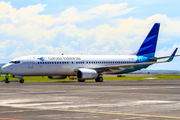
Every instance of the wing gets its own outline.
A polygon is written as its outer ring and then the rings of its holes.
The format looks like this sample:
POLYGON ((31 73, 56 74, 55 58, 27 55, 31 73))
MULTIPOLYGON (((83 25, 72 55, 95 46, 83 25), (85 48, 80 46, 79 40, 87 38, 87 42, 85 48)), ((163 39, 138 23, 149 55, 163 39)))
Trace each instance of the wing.
MULTIPOLYGON (((92 68, 90 69, 94 69, 98 72, 110 71, 115 70, 119 70, 130 69, 134 69, 135 66, 142 65, 150 65, 158 63, 163 63, 172 61, 174 57, 179 56, 180 56, 180 55, 175 55, 177 51, 178 48, 176 48, 172 54, 173 55, 166 57, 168 56, 162 58, 169 58, 169 59, 165 61, 155 62, 147 62, 141 63, 127 64, 119 65, 109 66, 96 68, 92 68)), ((156 60, 155 58, 154 60, 156 60)))
MULTIPOLYGON (((162 59, 165 58, 169 58, 169 59, 165 61, 155 62, 146 62, 140 63, 126 64, 114 65, 101 67, 91 68, 87 68, 89 69, 93 69, 97 71, 99 73, 113 71, 117 70, 118 71, 126 69, 134 69, 135 66, 142 65, 150 65, 158 63, 163 63, 172 61, 174 57, 179 56, 180 56, 180 55, 175 55, 177 51, 178 48, 176 48, 172 54, 171 56, 161 57, 162 59)), ((80 68, 77 68, 73 70, 75 71, 73 72, 77 72, 80 68)), ((158 60, 154 58, 152 58, 154 59, 150 58, 150 60, 158 60)))

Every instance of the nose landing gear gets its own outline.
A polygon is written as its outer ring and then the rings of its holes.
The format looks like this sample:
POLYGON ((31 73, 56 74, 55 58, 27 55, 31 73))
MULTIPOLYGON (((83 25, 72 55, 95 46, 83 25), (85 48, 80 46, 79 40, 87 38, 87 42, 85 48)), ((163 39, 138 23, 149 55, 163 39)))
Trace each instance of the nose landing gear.
POLYGON ((6 73, 4 82, 6 83, 15 82, 24 83, 24 80, 22 76, 17 76, 19 77, 15 76, 12 77, 19 78, 21 79, 19 81, 15 80, 11 81, 9 79, 9 75, 7 74, 6 73))

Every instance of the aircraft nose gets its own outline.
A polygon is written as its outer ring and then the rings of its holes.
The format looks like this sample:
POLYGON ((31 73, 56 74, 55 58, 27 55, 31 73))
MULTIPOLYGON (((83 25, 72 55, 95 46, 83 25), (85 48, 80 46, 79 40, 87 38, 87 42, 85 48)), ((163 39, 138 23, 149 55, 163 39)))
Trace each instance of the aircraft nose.
POLYGON ((9 71, 10 69, 8 65, 3 65, 5 66, 1 66, 3 67, 1 68, 3 72, 8 73, 9 73, 9 71))

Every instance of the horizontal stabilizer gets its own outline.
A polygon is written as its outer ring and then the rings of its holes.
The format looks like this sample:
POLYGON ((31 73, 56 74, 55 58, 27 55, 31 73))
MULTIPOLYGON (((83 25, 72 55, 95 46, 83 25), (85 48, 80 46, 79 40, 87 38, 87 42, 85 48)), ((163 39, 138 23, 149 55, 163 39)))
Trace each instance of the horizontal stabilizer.
MULTIPOLYGON (((170 58, 174 53, 173 59, 175 57, 176 57, 180 56, 180 55, 175 55, 176 52, 178 48, 177 47, 171 56, 170 56, 159 57, 149 58, 149 60, 157 60, 167 58, 171 59, 170 58)), ((172 61, 173 60, 171 60, 171 61, 172 61)), ((169 62, 170 62, 170 61, 169 60, 169 62)))

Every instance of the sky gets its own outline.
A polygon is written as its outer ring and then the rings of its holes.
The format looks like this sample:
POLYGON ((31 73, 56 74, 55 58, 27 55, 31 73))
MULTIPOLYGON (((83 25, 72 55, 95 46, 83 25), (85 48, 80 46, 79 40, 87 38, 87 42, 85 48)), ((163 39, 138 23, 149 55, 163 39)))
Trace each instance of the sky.
MULTIPOLYGON (((171 55, 175 48, 180 46, 180 7, 179 9, 180 1, 178 0, 137 0, 93 0, 89 1, 81 0, 25 0, 4 0, 0 2, 0 63, 6 63, 14 58, 27 55, 56 55, 60 54, 71 55, 120 55, 118 54, 125 55, 130 54, 138 50, 143 41, 154 24, 155 23, 161 23, 159 34, 158 42, 156 50, 156 57, 166 56, 171 55)), ((176 57, 171 63, 156 64, 151 66, 147 69, 160 70, 180 70, 180 57, 176 57)), ((180 50, 176 53, 180 55, 180 50)))

